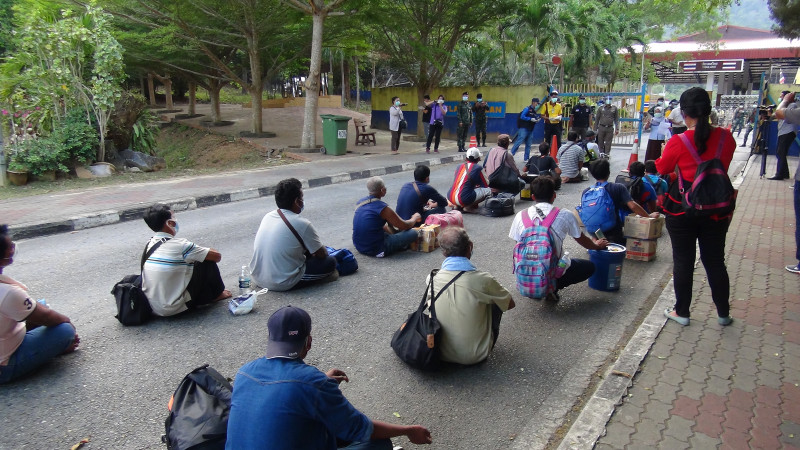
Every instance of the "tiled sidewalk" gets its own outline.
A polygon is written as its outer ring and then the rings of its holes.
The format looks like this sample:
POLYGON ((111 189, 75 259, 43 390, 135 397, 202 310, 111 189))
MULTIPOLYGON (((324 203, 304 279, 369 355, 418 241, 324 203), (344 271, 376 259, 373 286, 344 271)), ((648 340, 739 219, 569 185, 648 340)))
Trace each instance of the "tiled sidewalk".
MULTIPOLYGON (((738 205, 727 239, 727 263, 731 281, 731 315, 736 321, 729 327, 719 326, 702 264, 695 271, 691 326, 684 327, 672 322, 666 323, 648 354, 627 395, 608 423, 605 436, 597 442, 597 449, 637 449, 652 448, 675 449, 778 449, 800 449, 800 283, 800 276, 787 272, 783 266, 795 263, 793 181, 772 181, 758 178, 759 164, 753 164, 739 189, 738 205)), ((766 175, 774 173, 774 158, 770 158, 766 175)), ((789 164, 796 168, 797 160, 792 158, 789 164)))

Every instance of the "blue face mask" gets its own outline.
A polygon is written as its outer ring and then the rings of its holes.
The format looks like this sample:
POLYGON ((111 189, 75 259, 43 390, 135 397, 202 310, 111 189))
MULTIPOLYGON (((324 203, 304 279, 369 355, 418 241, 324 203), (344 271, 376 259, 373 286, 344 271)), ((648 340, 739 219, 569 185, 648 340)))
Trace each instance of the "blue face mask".
POLYGON ((176 235, 179 231, 179 225, 177 221, 173 219, 174 224, 173 227, 175 233, 176 235))
POLYGON ((396 104, 394 105, 399 107, 401 103, 400 101, 396 101, 395 103, 396 104))
POLYGON ((469 97, 467 96, 463 96, 462 99, 464 101, 468 101, 469 97))

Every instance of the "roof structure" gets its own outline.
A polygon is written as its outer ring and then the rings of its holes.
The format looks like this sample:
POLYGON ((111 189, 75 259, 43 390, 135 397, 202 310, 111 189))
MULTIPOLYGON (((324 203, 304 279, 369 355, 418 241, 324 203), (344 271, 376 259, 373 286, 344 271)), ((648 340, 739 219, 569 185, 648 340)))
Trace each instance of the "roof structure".
MULTIPOLYGON (((655 68, 657 76, 665 83, 703 83, 707 76, 703 73, 682 73, 677 71, 674 61, 679 60, 721 60, 744 59, 744 72, 732 72, 724 73, 725 84, 736 90, 743 91, 758 82, 763 72, 776 74, 782 71, 788 83, 792 82, 800 64, 800 41, 792 41, 781 38, 771 31, 728 25, 722 25, 717 30, 722 36, 717 42, 710 42, 706 33, 696 33, 678 37, 674 41, 650 43, 645 47, 646 57, 655 68)), ((641 53, 643 46, 632 46, 636 53, 641 53)))

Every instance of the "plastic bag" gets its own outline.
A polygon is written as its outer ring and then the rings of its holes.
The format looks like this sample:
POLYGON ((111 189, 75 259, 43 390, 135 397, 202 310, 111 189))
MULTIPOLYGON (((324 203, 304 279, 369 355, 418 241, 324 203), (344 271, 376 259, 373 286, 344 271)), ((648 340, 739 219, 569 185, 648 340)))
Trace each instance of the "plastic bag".
POLYGON ((265 288, 259 291, 253 291, 249 293, 232 298, 228 303, 228 308, 232 315, 243 315, 251 312, 255 305, 258 295, 266 293, 269 289, 265 288))

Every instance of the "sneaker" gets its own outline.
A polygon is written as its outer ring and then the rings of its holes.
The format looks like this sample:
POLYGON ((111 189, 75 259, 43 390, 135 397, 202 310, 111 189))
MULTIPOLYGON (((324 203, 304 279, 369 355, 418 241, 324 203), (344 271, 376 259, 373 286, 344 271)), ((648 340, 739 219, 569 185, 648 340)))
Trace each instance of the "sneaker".
POLYGON ((733 320, 730 316, 726 317, 718 317, 718 324, 723 326, 727 326, 731 324, 732 324, 733 320))
POLYGON ((438 149, 434 149, 434 153, 439 153, 439 150, 438 149))
POLYGON ((791 273, 800 274, 800 264, 796 264, 798 265, 786 266, 785 265, 785 269, 791 273))
POLYGON ((334 271, 320 281, 324 283, 334 282, 334 281, 338 280, 340 275, 338 271, 339 270, 334 269, 334 271))
POLYGON ((688 326, 690 322, 690 319, 686 317, 682 317, 674 314, 674 309, 669 308, 664 311, 664 314, 667 318, 676 322, 683 326, 688 326))
POLYGON ((430 149, 428 148, 426 148, 426 153, 430 154, 428 153, 430 153, 430 149))

